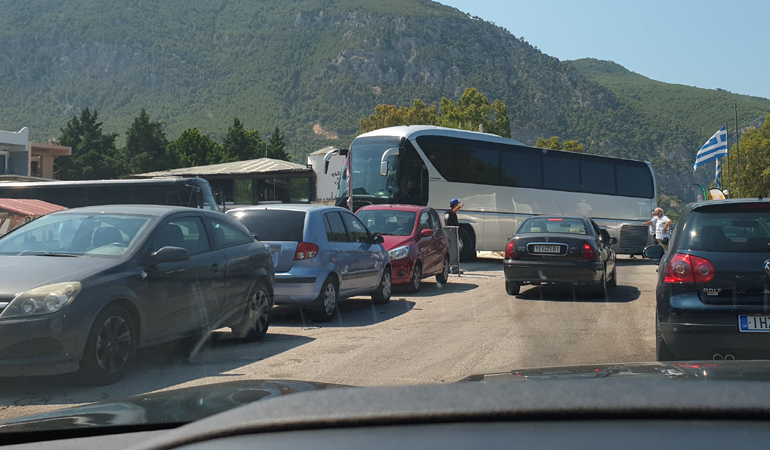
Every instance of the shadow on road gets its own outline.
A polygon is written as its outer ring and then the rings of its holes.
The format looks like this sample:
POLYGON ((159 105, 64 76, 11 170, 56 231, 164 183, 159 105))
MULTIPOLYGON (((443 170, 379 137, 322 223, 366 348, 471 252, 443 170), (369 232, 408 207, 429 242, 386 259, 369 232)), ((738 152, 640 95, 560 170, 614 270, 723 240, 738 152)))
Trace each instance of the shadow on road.
POLYGON ((312 328, 359 327, 371 325, 392 319, 408 312, 414 307, 415 303, 404 298, 400 298, 396 293, 386 305, 375 305, 370 298, 358 297, 343 299, 338 301, 336 317, 328 322, 315 322, 310 320, 299 306, 276 306, 273 311, 271 322, 274 326, 312 328))
POLYGON ((436 282, 429 282, 424 279, 418 293, 410 293, 407 285, 394 285, 393 292, 396 295, 406 295, 410 297, 430 297, 467 291, 478 287, 477 284, 468 282, 461 277, 455 275, 451 275, 447 283, 443 284, 436 282))
POLYGON ((619 285, 615 288, 609 288, 606 296, 595 296, 590 293, 576 291, 570 288, 535 286, 523 291, 516 298, 523 300, 549 301, 558 302, 572 302, 595 303, 628 303, 638 299, 641 293, 635 286, 619 285))
POLYGON ((625 258, 621 259, 616 259, 616 264, 619 266, 639 266, 650 265, 657 266, 659 261, 654 259, 638 258, 633 259, 625 258))
POLYGON ((310 337, 282 334, 268 333, 261 342, 248 342, 234 338, 230 332, 216 331, 191 356, 191 351, 196 345, 188 340, 150 347, 137 351, 133 366, 121 382, 107 386, 88 386, 83 383, 77 373, 52 376, 7 378, 1 379, 3 387, 0 397, 0 406, 14 406, 71 404, 101 401, 126 397, 155 391, 199 379, 211 377, 220 378, 211 382, 223 381, 246 374, 237 373, 237 369, 282 353, 313 341, 310 337))

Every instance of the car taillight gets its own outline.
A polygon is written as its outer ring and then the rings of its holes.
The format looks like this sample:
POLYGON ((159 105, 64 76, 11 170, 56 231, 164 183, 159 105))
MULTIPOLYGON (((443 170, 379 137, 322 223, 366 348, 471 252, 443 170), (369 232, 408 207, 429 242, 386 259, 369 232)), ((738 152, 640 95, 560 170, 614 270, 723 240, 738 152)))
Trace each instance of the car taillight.
POLYGON ((593 249, 588 243, 584 243, 582 255, 578 258, 581 259, 592 260, 596 260, 596 255, 593 249))
POLYGON ((505 257, 506 259, 517 258, 517 256, 515 248, 516 243, 514 239, 508 242, 508 243, 505 250, 505 257))
POLYGON ((294 260, 303 260, 313 258, 318 254, 319 247, 316 244, 304 242, 300 242, 295 253, 294 260))
POLYGON ((710 281, 714 278, 715 272, 714 266, 706 259, 692 255, 676 253, 672 258, 666 270, 664 281, 666 283, 705 283, 710 281))

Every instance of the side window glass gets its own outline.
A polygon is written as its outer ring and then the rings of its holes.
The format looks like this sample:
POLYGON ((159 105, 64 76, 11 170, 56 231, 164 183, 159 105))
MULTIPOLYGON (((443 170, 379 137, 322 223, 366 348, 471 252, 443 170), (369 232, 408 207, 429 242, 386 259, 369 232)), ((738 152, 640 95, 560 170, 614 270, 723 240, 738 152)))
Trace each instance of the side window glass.
POLYGON ((441 229, 441 222, 436 212, 434 211, 430 211, 430 216, 433 229, 437 231, 441 229))
POLYGON ((368 231, 361 221, 357 217, 352 214, 346 213, 341 214, 346 227, 350 234, 350 242, 358 242, 360 243, 369 241, 369 235, 368 231))
POLYGON ((325 226, 327 234, 327 240, 330 242, 348 242, 346 231, 339 213, 335 212, 325 213, 324 218, 325 226))
POLYGON ((200 218, 196 217, 186 217, 173 220, 160 227, 153 240, 151 251, 156 251, 163 247, 167 246, 180 247, 185 249, 192 255, 199 254, 210 250, 207 234, 200 218))
POLYGON ((429 215, 427 211, 423 211, 420 216, 419 227, 419 231, 423 231, 422 230, 431 228, 430 222, 429 215))
POLYGON ((253 242, 253 238, 232 225, 220 220, 210 219, 213 226, 214 240, 217 248, 224 248, 253 242))

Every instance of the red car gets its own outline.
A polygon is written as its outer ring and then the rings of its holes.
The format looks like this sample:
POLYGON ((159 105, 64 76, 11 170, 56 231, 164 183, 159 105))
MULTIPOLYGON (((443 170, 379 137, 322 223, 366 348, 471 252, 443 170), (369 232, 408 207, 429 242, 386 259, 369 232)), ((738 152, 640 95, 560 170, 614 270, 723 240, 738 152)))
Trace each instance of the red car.
POLYGON ((393 284, 407 284, 412 292, 418 292, 422 279, 435 275, 438 283, 446 283, 449 275, 450 265, 448 238, 437 213, 433 208, 409 205, 369 205, 359 209, 356 214, 373 233, 381 234, 384 239, 384 245, 391 258, 393 284))

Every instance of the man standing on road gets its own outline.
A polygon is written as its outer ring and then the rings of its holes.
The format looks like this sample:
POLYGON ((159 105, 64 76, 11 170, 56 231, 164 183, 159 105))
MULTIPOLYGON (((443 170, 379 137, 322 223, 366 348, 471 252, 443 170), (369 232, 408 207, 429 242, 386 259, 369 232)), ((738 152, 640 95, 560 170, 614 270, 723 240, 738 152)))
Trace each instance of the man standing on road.
MULTIPOLYGON (((457 216, 457 212, 464 206, 458 199, 454 198, 450 200, 450 209, 445 212, 444 217, 444 222, 445 226, 450 226, 459 227, 459 221, 457 216)), ((459 267, 455 266, 451 266, 451 273, 455 274, 459 273, 459 267)), ((459 232, 459 229, 456 231, 459 232)))
POLYGON ((666 252, 670 237, 670 230, 669 230, 671 223, 670 219, 663 214, 663 210, 660 208, 656 208, 654 212, 654 217, 649 221, 642 224, 645 225, 652 225, 655 230, 655 237, 659 245, 661 245, 666 252))

